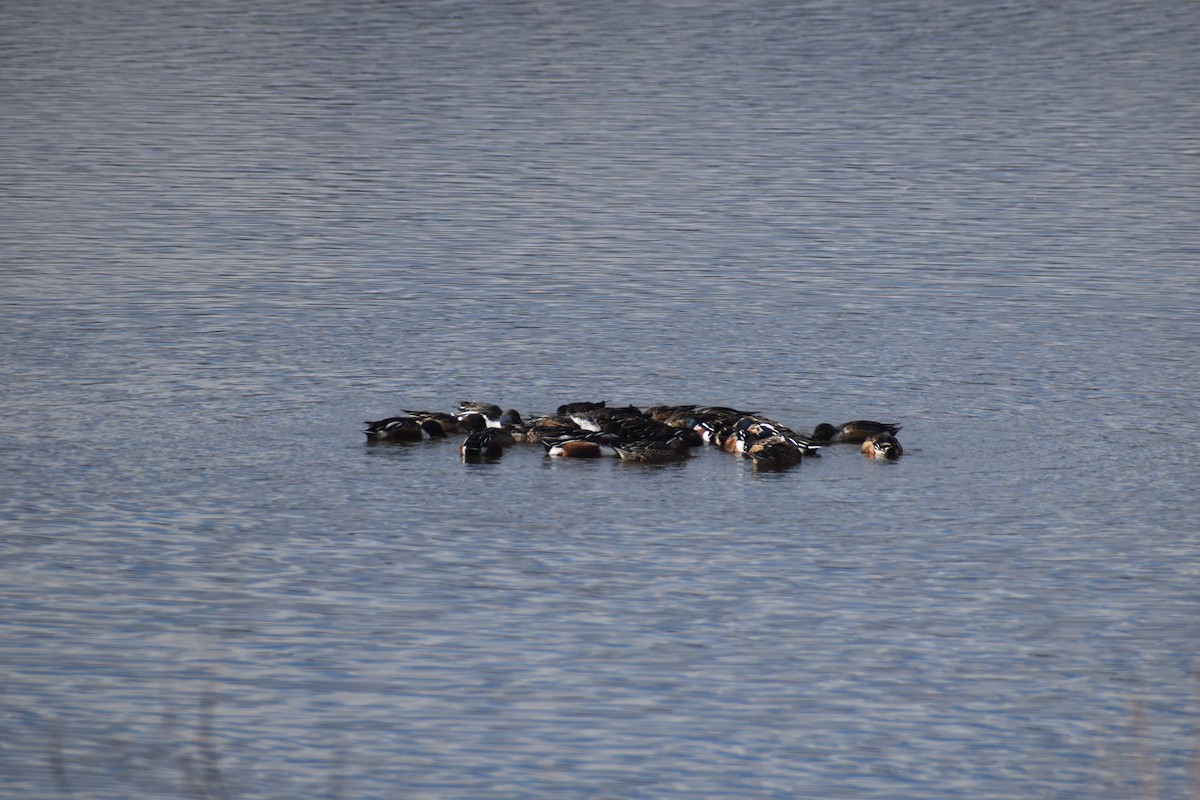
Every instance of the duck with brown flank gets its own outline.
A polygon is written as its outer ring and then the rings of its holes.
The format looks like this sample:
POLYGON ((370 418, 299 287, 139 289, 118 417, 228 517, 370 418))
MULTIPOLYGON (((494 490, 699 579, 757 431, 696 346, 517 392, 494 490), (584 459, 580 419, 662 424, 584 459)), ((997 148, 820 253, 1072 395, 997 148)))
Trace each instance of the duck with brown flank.
POLYGON ((870 458, 890 460, 896 460, 903 454, 903 450, 897 438, 889 433, 878 433, 865 439, 861 444, 861 452, 870 458))
POLYGON ((613 447, 614 435, 598 432, 580 432, 553 439, 548 438, 543 440, 547 456, 567 458, 591 458, 614 457, 618 455, 613 447))

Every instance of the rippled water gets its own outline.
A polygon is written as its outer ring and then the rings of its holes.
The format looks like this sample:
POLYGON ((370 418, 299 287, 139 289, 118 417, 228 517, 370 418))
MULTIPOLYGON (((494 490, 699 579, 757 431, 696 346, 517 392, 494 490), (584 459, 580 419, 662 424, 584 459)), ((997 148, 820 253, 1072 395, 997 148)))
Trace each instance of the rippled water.
POLYGON ((0 795, 16 797, 528 797, 1167 798, 1197 791, 1199 599, 1197 550, 1200 137, 1200 6, 1185 2, 968 5, 935 3, 488 3, 112 3, 8 2, 0 32, 0 397, 0 592, 0 795), (494 401, 532 413, 581 399, 640 404, 695 402, 750 406, 798 428, 862 417, 899 420, 908 456, 879 465, 842 446, 787 472, 759 473, 718 451, 665 467, 551 460, 519 448, 492 464, 462 465, 453 443, 364 447, 359 423, 410 408, 451 408, 461 399, 494 401))

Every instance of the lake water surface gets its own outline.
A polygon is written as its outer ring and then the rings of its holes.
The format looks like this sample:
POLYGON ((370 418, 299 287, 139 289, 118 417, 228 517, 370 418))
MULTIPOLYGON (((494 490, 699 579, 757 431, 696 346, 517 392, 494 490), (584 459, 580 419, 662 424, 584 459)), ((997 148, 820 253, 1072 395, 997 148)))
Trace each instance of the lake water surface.
POLYGON ((1200 474, 1200 5, 1191 2, 799 3, 113 2, 97 6, 13 0, 0 9, 0 184, 0 796, 18 798, 1176 798, 1200 791, 1200 532, 1195 510, 1200 474), (749 406, 799 429, 862 417, 903 422, 904 459, 876 464, 843 445, 786 472, 762 473, 716 450, 664 467, 554 460, 518 447, 493 464, 463 465, 453 442, 366 447, 361 421, 478 399, 541 413, 571 400, 700 404, 749 406))

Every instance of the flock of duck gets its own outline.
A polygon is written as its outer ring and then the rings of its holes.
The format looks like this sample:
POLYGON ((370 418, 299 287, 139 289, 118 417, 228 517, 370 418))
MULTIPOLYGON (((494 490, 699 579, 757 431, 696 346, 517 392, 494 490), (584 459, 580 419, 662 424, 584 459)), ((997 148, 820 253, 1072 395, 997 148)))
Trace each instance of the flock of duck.
POLYGON ((609 408, 604 401, 569 403, 559 406, 556 413, 524 420, 518 411, 487 403, 462 402, 455 413, 407 410, 402 415, 365 423, 368 443, 411 442, 465 434, 459 450, 465 461, 498 458, 505 448, 525 443, 542 445, 549 457, 576 458, 616 457, 626 461, 657 463, 685 460, 694 446, 712 446, 748 459, 758 468, 782 468, 798 465, 803 458, 816 456, 821 446, 834 443, 858 444, 866 457, 893 460, 904 452, 895 436, 901 425, 860 419, 836 426, 823 422, 806 436, 756 412, 716 406, 664 405, 642 409, 632 406, 609 408))

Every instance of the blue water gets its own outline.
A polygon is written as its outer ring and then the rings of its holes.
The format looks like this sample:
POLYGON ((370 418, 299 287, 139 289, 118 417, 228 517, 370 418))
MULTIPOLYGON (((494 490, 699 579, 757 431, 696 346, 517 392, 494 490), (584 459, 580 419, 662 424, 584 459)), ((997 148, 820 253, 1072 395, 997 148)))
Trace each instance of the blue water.
POLYGON ((0 598, 0 796, 28 798, 1074 798, 1181 797, 1197 790, 1200 535, 1195 521, 1200 337, 1200 6, 1188 2, 971 5, 928 3, 665 4, 109 3, 93 10, 55 2, 6 2, 0 33, 0 598), (366 447, 362 421, 482 399, 536 414, 571 400, 711 404, 754 408, 798 429, 859 418, 901 421, 905 457, 879 464, 842 445, 789 471, 764 473, 715 450, 673 466, 557 461, 518 447, 493 464, 463 465, 454 442, 366 447))

